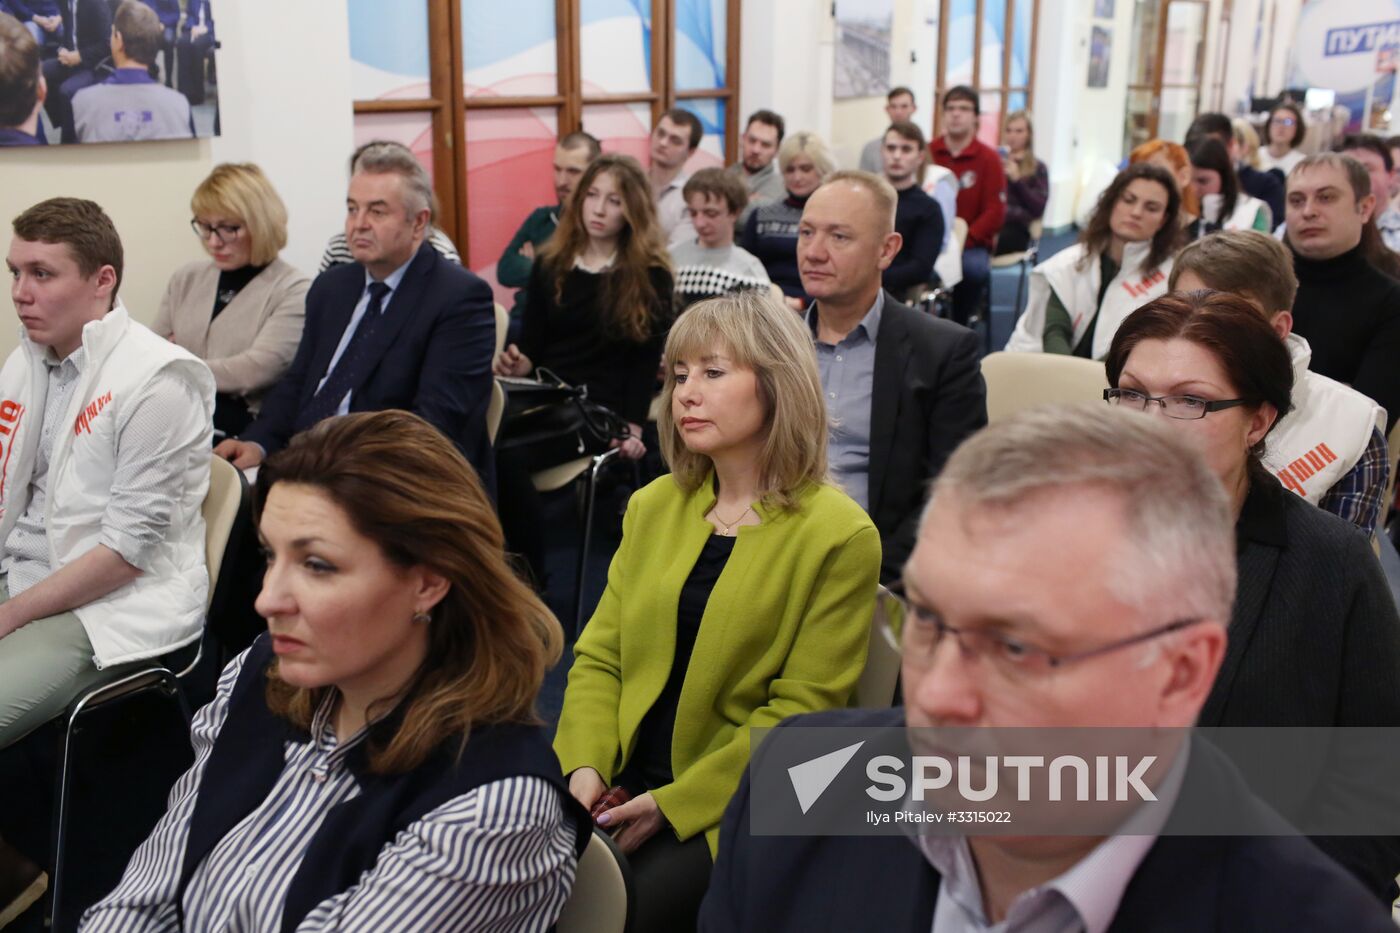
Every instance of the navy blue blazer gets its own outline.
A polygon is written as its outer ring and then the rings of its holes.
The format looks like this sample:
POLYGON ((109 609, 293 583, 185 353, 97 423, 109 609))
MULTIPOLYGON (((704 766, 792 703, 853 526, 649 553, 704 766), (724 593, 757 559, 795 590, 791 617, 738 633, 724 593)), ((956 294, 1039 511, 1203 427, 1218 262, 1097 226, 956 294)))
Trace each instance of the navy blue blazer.
MULTIPOLYGON (((417 413, 451 439, 476 468, 488 490, 494 489, 494 460, 486 431, 486 413, 491 395, 495 332, 494 302, 490 287, 481 279, 455 263, 443 259, 426 242, 421 245, 389 303, 382 329, 382 338, 372 350, 379 358, 362 382, 351 389, 351 412, 402 409, 417 413)), ((365 287, 365 267, 352 263, 329 268, 315 279, 308 292, 303 336, 289 370, 265 397, 258 418, 240 435, 242 440, 257 442, 270 454, 282 449, 292 436, 299 411, 311 400, 327 369, 365 287)))
MULTIPOLYGON (((754 836, 749 833, 749 780, 746 774, 723 819, 718 852, 698 928, 713 933, 800 931, 901 931, 929 933, 941 878, 909 838, 902 836, 754 836)), ((1231 933, 1242 930, 1346 931, 1350 933, 1395 933, 1387 911, 1358 882, 1301 836, 1211 837, 1163 836, 1156 841, 1125 890, 1108 933, 1231 933)), ((1193 748, 1181 794, 1219 796, 1237 794, 1254 803, 1224 757, 1198 742, 1193 748)), ((806 726, 887 726, 903 724, 903 709, 843 710, 794 717, 806 726)))
POLYGON ((112 26, 112 9, 106 0, 78 0, 75 10, 66 3, 60 4, 59 11, 62 17, 62 42, 65 47, 79 52, 82 59, 80 69, 94 69, 105 59, 110 58, 110 38, 112 26), (81 45, 74 44, 75 27, 81 45))

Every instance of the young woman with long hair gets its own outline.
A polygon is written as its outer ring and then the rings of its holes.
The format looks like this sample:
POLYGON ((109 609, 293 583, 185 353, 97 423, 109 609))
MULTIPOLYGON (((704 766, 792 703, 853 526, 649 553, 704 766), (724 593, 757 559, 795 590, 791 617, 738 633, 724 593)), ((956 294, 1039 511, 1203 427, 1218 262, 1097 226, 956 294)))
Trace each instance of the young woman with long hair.
POLYGON ((1018 110, 1006 117, 1003 132, 1003 165, 1007 180, 1006 203, 1006 218, 997 240, 997 254, 1018 253, 1028 248, 1031 239, 1030 224, 1043 217, 1049 193, 1048 169, 1045 164, 1034 155, 1033 125, 1028 111, 1018 110))

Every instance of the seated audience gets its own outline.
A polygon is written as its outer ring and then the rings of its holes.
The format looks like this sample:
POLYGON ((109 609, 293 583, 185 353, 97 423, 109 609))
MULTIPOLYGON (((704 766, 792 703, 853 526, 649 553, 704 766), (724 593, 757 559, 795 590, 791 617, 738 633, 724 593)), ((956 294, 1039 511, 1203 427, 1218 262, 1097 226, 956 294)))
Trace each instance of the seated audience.
POLYGON ((1241 189, 1247 194, 1264 202, 1269 208, 1271 216, 1275 218, 1282 217, 1284 213, 1284 186, 1276 174, 1256 169, 1242 162, 1242 151, 1235 137, 1234 128, 1229 118, 1222 113, 1202 113, 1194 119, 1186 135, 1186 146, 1189 151, 1200 138, 1214 138, 1226 149, 1228 161, 1235 169, 1238 175, 1241 189))
POLYGON ((698 301, 743 289, 769 290, 771 286, 766 270, 758 259, 734 243, 736 222, 748 203, 748 193, 743 182, 731 172, 716 168, 707 168, 695 173, 686 183, 684 193, 691 223, 696 231, 696 240, 671 245, 670 254, 675 271, 675 290, 679 310, 698 301))
POLYGON ((804 286, 814 301, 804 315, 815 344, 822 385, 833 420, 828 432, 827 457, 833 479, 869 513, 880 533, 883 556, 881 580, 893 580, 912 548, 927 485, 958 445, 987 423, 985 384, 979 367, 980 349, 976 336, 965 327, 912 310, 882 289, 882 271, 900 250, 900 235, 895 229, 896 195, 884 179, 864 172, 838 172, 808 200, 799 229, 798 258, 804 286))
POLYGON ((1307 128, 1300 108, 1294 103, 1285 101, 1277 105, 1271 112, 1263 130, 1268 145, 1259 151, 1260 168, 1265 171, 1274 171, 1286 178, 1292 170, 1306 155, 1301 148, 1307 133, 1307 128))
POLYGON ((882 286, 892 294, 902 298, 922 291, 935 279, 934 265, 944 240, 944 218, 937 202, 920 187, 927 150, 922 131, 912 122, 893 123, 886 133, 882 154, 883 176, 896 191, 898 198, 894 230, 903 238, 901 248, 884 272, 882 286))
POLYGON ((786 195, 783 180, 776 163, 778 150, 785 134, 785 123, 781 115, 764 108, 750 115, 741 140, 741 159, 726 170, 743 181, 749 194, 749 210, 764 202, 782 200, 786 195))
POLYGON ((36 205, 16 217, 7 263, 13 280, 12 295, 23 326, 21 342, 0 371, 1 414, 8 466, 0 497, 3 556, 0 573, 0 746, 9 745, 58 713, 82 690, 112 676, 122 663, 162 654, 199 638, 207 586, 200 507, 207 489, 214 381, 206 364, 132 320, 117 296, 123 272, 123 247, 108 216, 93 202, 59 197, 36 205))
POLYGON ((191 138, 196 134, 189 102, 182 94, 159 83, 151 74, 161 48, 162 25, 155 11, 140 0, 124 0, 114 16, 110 47, 114 71, 106 80, 78 92, 71 101, 77 142, 112 142, 191 138))
MULTIPOLYGON (((346 233, 342 231, 333 235, 328 241, 318 270, 323 273, 334 266, 355 263, 356 259, 348 243, 346 233)), ((446 233, 435 226, 437 215, 437 200, 434 196, 431 206, 433 213, 429 220, 427 243, 443 258, 450 262, 461 265, 461 258, 454 243, 446 233)), ((358 147, 350 157, 349 172, 353 176, 357 170, 361 154, 372 146, 378 151, 382 148, 394 147, 409 158, 416 158, 407 147, 396 141, 375 140, 358 147)))
POLYGON ((960 84, 945 93, 943 103, 943 136, 935 139, 931 147, 931 156, 934 162, 953 172, 958 182, 957 215, 967 223, 968 231, 962 254, 962 279, 953 289, 953 318, 965 325, 979 308, 990 279, 990 256, 1004 221, 1006 209, 1006 185, 1001 160, 996 151, 976 139, 980 110, 980 99, 975 90, 960 84))
POLYGON ((176 37, 182 12, 180 0, 141 0, 156 13, 162 28, 161 49, 163 53, 163 62, 164 82, 167 87, 174 87, 174 54, 176 37))
MULTIPOLYGON (((72 101, 77 92, 98 82, 97 66, 109 56, 112 25, 112 9, 107 0, 72 0, 61 5, 61 25, 56 56, 43 62, 43 75, 48 91, 45 101, 45 107, 52 125, 60 134, 63 142, 72 143, 76 139, 73 124, 72 101)), ((192 4, 207 0, 191 0, 192 4)))
POLYGON ((1006 151, 1003 157, 1003 168, 1007 181, 1007 195, 1006 216, 997 244, 997 255, 1021 252, 1029 248, 1032 240, 1030 225, 1044 216, 1049 194, 1048 170, 1044 162, 1038 159, 1034 152, 1032 123, 1028 112, 1023 110, 1009 114, 1004 124, 1003 135, 1006 151))
POLYGON ((1187 237, 1192 240, 1222 230, 1254 230, 1270 232, 1273 226, 1271 213, 1267 205, 1241 190, 1237 174, 1225 148, 1214 137, 1202 137, 1189 147, 1193 173, 1193 184, 1201 206, 1201 216, 1188 227, 1187 237))
POLYGON ((0 7, 13 16, 26 28, 40 47, 56 46, 60 38, 63 19, 56 0, 0 0, 0 7))
POLYGON ((1253 125, 1247 117, 1233 117, 1231 123, 1234 140, 1238 149, 1240 164, 1258 170, 1260 166, 1259 152, 1261 144, 1259 136, 1253 125))
MULTIPOLYGON (((887 101, 884 110, 890 124, 910 122, 917 109, 913 92, 909 87, 899 86, 890 90, 887 94, 887 101)), ((858 165, 860 170, 879 175, 884 171, 883 156, 887 133, 868 141, 862 148, 858 165)))
POLYGON ((443 259, 424 242, 435 200, 430 180, 419 162, 400 145, 369 145, 360 152, 347 194, 346 237, 357 262, 320 274, 307 292, 304 330, 291 366, 264 398, 257 418, 237 438, 223 440, 214 450, 241 469, 256 465, 285 446, 292 436, 329 416, 393 408, 414 411, 452 440, 492 488, 494 463, 484 421, 492 390, 491 366, 496 329, 491 290, 479 277, 443 259))
POLYGON ((406 412, 376 412, 326 420, 266 462, 258 477, 254 512, 269 565, 256 606, 270 629, 223 670, 214 699, 193 720, 194 765, 172 787, 167 811, 132 858, 118 886, 83 917, 86 933, 165 929, 545 930, 557 919, 573 885, 577 860, 591 832, 587 815, 569 796, 535 708, 536 693, 563 646, 558 622, 507 566, 491 502, 471 467, 437 430, 406 412))
POLYGON ((1289 251, 1271 236, 1253 231, 1234 231, 1203 238, 1185 248, 1175 259, 1169 283, 1172 292, 1210 289, 1234 294, 1249 301, 1283 339, 1291 359, 1294 377, 1289 416, 1278 421, 1270 434, 1261 462, 1285 487, 1318 506, 1357 525, 1369 536, 1382 517, 1389 466, 1384 411, 1371 399, 1336 381, 1307 369, 1312 352, 1307 341, 1292 331, 1292 309, 1298 285, 1289 251))
POLYGON ((286 206, 261 169, 254 164, 221 164, 197 187, 191 200, 192 225, 210 259, 184 265, 171 277, 152 329, 205 360, 214 375, 218 393, 215 398, 214 425, 216 440, 239 435, 259 412, 263 394, 276 383, 291 364, 302 335, 309 278, 277 256, 288 240, 286 206))
POLYGON ((1372 220, 1376 205, 1365 166, 1353 159, 1336 153, 1323 153, 1303 159, 1289 175, 1286 244, 1291 248, 1299 287, 1293 310, 1293 329, 1311 344, 1313 371, 1349 385, 1383 406, 1387 413, 1387 435, 1400 415, 1400 296, 1400 285, 1390 273, 1396 255, 1386 249, 1372 220))
POLYGON ((796 254, 797 230, 807 199, 835 169, 834 159, 825 143, 815 133, 800 131, 786 138, 779 149, 778 160, 787 192, 785 199, 764 204, 750 212, 739 244, 763 263, 771 280, 781 288, 789 306, 795 310, 803 310, 808 302, 798 271, 796 254))
MULTIPOLYGON (((673 280, 645 174, 634 158, 605 153, 589 165, 564 213, 564 222, 543 248, 532 270, 519 344, 509 344, 494 364, 497 375, 523 377, 543 368, 568 384, 587 387, 590 400, 611 409, 628 422, 630 437, 618 445, 621 457, 637 461, 647 453, 641 436, 654 392, 664 339, 673 314, 673 280)), ((498 499, 502 521, 512 550, 522 555, 540 588, 545 587, 543 504, 529 477, 534 472, 607 449, 585 431, 525 450, 498 451, 501 485, 498 499)))
POLYGON ((1179 226, 1184 230, 1188 228, 1200 217, 1201 211, 1200 201, 1194 186, 1194 174, 1189 155, 1185 147, 1173 142, 1157 139, 1140 145, 1131 151, 1128 162, 1130 166, 1142 163, 1153 164, 1167 171, 1175 183, 1181 199, 1181 208, 1178 215, 1179 226))
POLYGON ((39 47, 30 33, 13 16, 0 12, 0 148, 43 145, 45 141, 40 138, 40 109, 44 102, 47 91, 42 72, 39 47))
POLYGON ((703 137, 703 126, 694 114, 678 106, 663 113, 651 135, 648 176, 658 223, 664 242, 687 242, 695 233, 688 223, 683 189, 688 176, 684 171, 685 164, 694 153, 703 137))
POLYGON ((1367 169, 1371 182, 1371 191, 1377 200, 1373 213, 1377 228, 1386 247, 1393 252, 1400 251, 1400 210, 1396 209, 1393 203, 1394 196, 1400 191, 1400 170, 1396 167, 1391 150, 1378 135, 1367 133, 1347 135, 1334 147, 1334 151, 1340 152, 1357 160, 1367 169))
MULTIPOLYGON (((1035 409, 994 424, 959 448, 936 483, 903 579, 902 674, 904 706, 881 710, 845 710, 801 717, 795 726, 909 728, 911 746, 931 727, 1141 727, 1186 729, 1195 722, 1220 670, 1234 591, 1235 536, 1224 495, 1202 460, 1155 420, 1078 408, 1035 409)), ((1169 815, 1155 834, 1108 836, 945 835, 931 831, 886 835, 758 835, 749 822, 764 802, 754 800, 751 774, 766 766, 769 741, 755 751, 753 765, 727 810, 699 928, 708 933, 795 933, 808 930, 1093 931, 1393 930, 1388 914, 1344 871, 1260 807, 1233 767, 1206 743, 1193 743, 1174 800, 1212 799, 1248 803, 1261 833, 1237 838, 1172 833, 1169 815)))
POLYGON ((767 295, 747 292, 699 303, 678 319, 667 343, 659 434, 671 471, 631 497, 603 599, 576 644, 555 745, 574 797, 591 809, 611 787, 622 787, 632 798, 596 817, 627 855, 636 880, 638 933, 692 930, 718 840, 720 818, 748 763, 751 728, 771 726, 794 714, 844 706, 850 701, 865 661, 880 561, 879 535, 858 506, 827 481, 826 451, 809 440, 824 430, 827 415, 811 345, 800 320, 767 295))
POLYGON ((540 207, 531 212, 504 250, 496 268, 496 280, 503 286, 517 289, 511 315, 511 331, 509 340, 518 341, 520 324, 528 294, 526 288, 537 253, 553 234, 578 182, 590 162, 602 153, 598 139, 584 132, 573 132, 560 139, 553 156, 553 177, 556 200, 555 204, 540 207))
MULTIPOLYGON (((1290 494, 1259 461, 1275 422, 1288 415, 1293 390, 1293 364, 1277 334, 1247 300, 1227 293, 1200 291, 1163 296, 1132 314, 1119 329, 1106 360, 1110 405, 1156 415, 1199 452, 1226 489, 1237 528, 1239 585, 1229 627, 1230 647, 1198 720, 1201 726, 1359 727, 1400 725, 1400 617, 1368 539, 1352 525, 1290 494)), ((1400 864, 1400 839, 1337 837, 1314 840, 1381 897, 1393 887, 1400 864)), ((1347 778, 1316 765, 1300 764, 1315 771, 1315 787, 1330 786, 1327 796, 1341 795, 1347 778)))
POLYGON ((178 90, 185 94, 192 106, 204 104, 206 94, 206 63, 216 45, 215 27, 209 0, 186 0, 186 13, 180 28, 180 35, 176 42, 178 75, 177 84, 178 90))
POLYGON ((1134 310, 1166 292, 1173 257, 1181 232, 1177 219, 1181 197, 1169 173, 1150 162, 1141 162, 1121 171, 1101 196, 1078 242, 1037 266, 1032 272, 1026 312, 1020 318, 1006 348, 1011 351, 1069 354, 1090 359, 1103 359, 1119 325, 1134 310))

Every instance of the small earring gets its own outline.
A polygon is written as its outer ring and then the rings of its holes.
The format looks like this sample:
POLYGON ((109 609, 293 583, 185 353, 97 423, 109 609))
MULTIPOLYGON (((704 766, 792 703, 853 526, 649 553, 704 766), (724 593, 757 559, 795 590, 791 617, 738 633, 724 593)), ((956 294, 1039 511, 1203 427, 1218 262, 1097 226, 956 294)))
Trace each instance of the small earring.
POLYGON ((432 618, 430 614, 423 611, 419 611, 414 614, 411 621, 416 624, 427 624, 431 622, 432 618))

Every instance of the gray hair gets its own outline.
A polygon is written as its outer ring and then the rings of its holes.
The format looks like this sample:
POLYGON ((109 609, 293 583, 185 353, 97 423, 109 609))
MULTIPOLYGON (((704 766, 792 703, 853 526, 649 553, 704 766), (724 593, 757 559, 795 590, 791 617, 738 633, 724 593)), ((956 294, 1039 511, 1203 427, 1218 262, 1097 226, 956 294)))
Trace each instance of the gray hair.
MULTIPOLYGON (((1155 617, 1169 612, 1168 622, 1186 618, 1211 619, 1226 625, 1231 616, 1236 584, 1234 516, 1224 488, 1203 460, 1158 419, 1101 405, 1050 406, 1022 411, 977 433, 953 453, 934 485, 930 501, 952 494, 960 507, 976 510, 1010 510, 1046 493, 1074 494, 1090 488, 1114 493, 1122 503, 1126 528, 1121 569, 1107 584, 1117 599, 1155 617)), ((1054 560, 1054 542, 1046 542, 1046 560, 1054 560)))
POLYGON ((839 183, 843 183, 849 186, 863 188, 871 194, 878 212, 887 222, 881 232, 887 234, 895 231, 895 221, 898 202, 898 194, 889 181, 882 176, 866 171, 849 169, 837 171, 826 178, 821 187, 825 187, 839 183))
POLYGON ((439 207, 431 180, 420 162, 406 146, 393 141, 377 140, 359 147, 351 157, 350 169, 352 175, 361 172, 399 175, 403 182, 406 205, 411 216, 426 208, 430 213, 429 223, 435 223, 439 213, 439 207))

